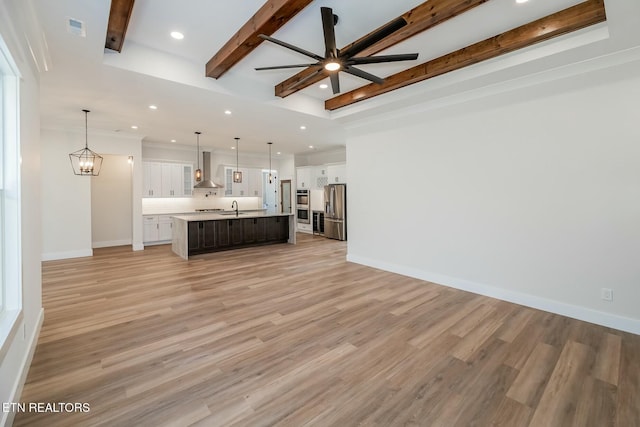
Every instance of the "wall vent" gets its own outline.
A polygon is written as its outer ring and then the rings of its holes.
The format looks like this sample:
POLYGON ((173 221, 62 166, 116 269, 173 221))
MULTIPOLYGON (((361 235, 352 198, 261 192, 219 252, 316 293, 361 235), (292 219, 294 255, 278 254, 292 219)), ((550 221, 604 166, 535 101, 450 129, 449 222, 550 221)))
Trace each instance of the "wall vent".
POLYGON ((68 17, 67 20, 67 28, 68 32, 74 35, 81 37, 86 37, 86 34, 84 22, 73 18, 68 17))

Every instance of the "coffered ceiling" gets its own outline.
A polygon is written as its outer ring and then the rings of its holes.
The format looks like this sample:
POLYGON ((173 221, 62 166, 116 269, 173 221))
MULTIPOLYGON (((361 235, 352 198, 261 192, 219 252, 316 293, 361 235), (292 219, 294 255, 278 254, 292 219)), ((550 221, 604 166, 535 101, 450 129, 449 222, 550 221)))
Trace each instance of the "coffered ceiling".
POLYGON ((292 1, 300 10, 265 29, 274 37, 320 55, 324 54, 324 42, 319 7, 330 7, 340 17, 335 29, 337 46, 344 47, 399 16, 405 16, 410 24, 393 36, 393 43, 383 44, 362 54, 420 53, 417 61, 364 65, 361 69, 387 79, 388 85, 380 86, 344 73, 340 74, 341 94, 337 97, 319 84, 329 82, 327 77, 309 80, 303 85, 290 85, 299 70, 254 71, 256 67, 308 62, 306 58, 295 52, 267 42, 249 46, 239 60, 229 62, 218 78, 206 77, 206 65, 242 29, 256 22, 255 14, 269 4, 285 4, 289 1, 244 0, 238 3, 204 0, 135 0, 120 52, 104 48, 111 4, 109 0, 58 0, 33 0, 50 51, 49 70, 42 74, 42 121, 44 126, 81 128, 84 123, 81 108, 91 109, 90 127, 104 131, 139 135, 151 143, 193 144, 195 129, 203 132, 201 142, 206 146, 227 150, 233 143, 233 137, 240 136, 247 150, 263 151, 267 141, 274 141, 274 150, 298 154, 310 150, 328 150, 345 143, 344 126, 367 111, 384 110, 384 106, 428 92, 439 75, 453 71, 454 80, 458 69, 474 70, 474 64, 480 61, 506 61, 501 68, 519 66, 540 58, 541 53, 531 54, 530 45, 556 35, 552 49, 547 43, 543 55, 551 55, 595 40, 592 35, 579 42, 576 35, 586 34, 582 27, 596 28, 604 21, 603 4, 601 0, 531 0, 523 4, 513 0, 405 0, 371 2, 366 0, 318 0, 292 1), (72 35, 66 27, 69 18, 83 21, 87 37, 72 35), (185 38, 177 41, 169 35, 173 31, 180 31, 185 38))

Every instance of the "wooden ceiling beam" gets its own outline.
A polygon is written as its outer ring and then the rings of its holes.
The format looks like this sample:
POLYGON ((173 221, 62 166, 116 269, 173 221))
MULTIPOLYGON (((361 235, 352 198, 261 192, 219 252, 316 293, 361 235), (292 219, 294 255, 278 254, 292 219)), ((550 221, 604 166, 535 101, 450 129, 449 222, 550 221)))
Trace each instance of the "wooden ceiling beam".
POLYGON ((309 4, 313 0, 268 0, 232 37, 206 64, 206 76, 217 79, 264 41, 258 37, 261 33, 270 36, 309 4))
MULTIPOLYGON (((371 56, 426 30, 434 27, 450 19, 486 2, 488 0, 429 0, 401 15, 406 20, 407 25, 390 36, 358 53, 358 56, 371 56)), ((317 70, 307 68, 275 86, 275 95, 283 98, 314 84, 327 77, 325 72, 311 77, 317 70)), ((369 33, 339 50, 343 51, 371 34, 369 33)), ((380 30, 376 29, 372 33, 380 30)))
POLYGON ((111 4, 106 37, 105 47, 114 51, 121 52, 123 45, 128 25, 134 5, 135 0, 112 0, 111 4))
POLYGON ((524 48, 543 41, 587 27, 607 20, 603 0, 589 0, 577 5, 479 42, 385 78, 385 82, 380 85, 373 83, 335 97, 325 101, 325 108, 330 111, 401 88, 431 78, 489 59, 524 48))

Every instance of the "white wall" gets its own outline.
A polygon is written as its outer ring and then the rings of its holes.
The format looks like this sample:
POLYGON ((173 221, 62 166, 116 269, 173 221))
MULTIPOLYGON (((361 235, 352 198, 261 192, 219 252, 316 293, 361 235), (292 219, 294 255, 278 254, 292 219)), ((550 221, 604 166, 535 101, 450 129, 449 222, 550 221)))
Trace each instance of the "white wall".
POLYGON ((297 167, 302 166, 321 165, 335 163, 344 163, 346 160, 346 147, 341 147, 333 150, 317 152, 312 152, 304 154, 297 154, 295 157, 295 162, 297 167))
MULTIPOLYGON (((40 126, 39 107, 39 79, 37 65, 33 62, 27 43, 29 39, 36 55, 40 52, 38 48, 38 24, 33 14, 30 1, 20 0, 4 0, 0 5, 0 33, 10 52, 21 74, 20 91, 20 147, 22 160, 21 167, 21 219, 22 275, 21 291, 22 301, 22 314, 16 329, 17 333, 6 342, 0 360, 0 402, 12 402, 19 401, 22 388, 35 347, 43 318, 41 291, 41 265, 40 261, 41 245, 41 194, 40 171, 41 163, 39 130, 40 126)), ((0 425, 10 424, 13 417, 12 413, 0 413, 0 425)))
POLYGON ((349 166, 349 260, 496 297, 633 332, 640 333, 640 165, 640 77, 640 60, 628 64, 429 111, 402 118, 394 117, 352 130, 346 147, 349 166), (604 287, 613 289, 613 302, 601 301, 600 290, 604 287))
POLYGON ((91 185, 91 212, 92 248, 127 245, 131 245, 132 241, 132 186, 133 164, 129 162, 126 156, 103 155, 103 166, 98 177, 90 177, 91 185))
MULTIPOLYGON (((84 129, 66 130, 43 129, 41 133, 43 158, 48 160, 42 164, 41 182, 43 193, 43 210, 42 221, 43 227, 42 260, 60 259, 92 255, 91 194, 91 177, 74 175, 68 157, 69 153, 83 147, 85 143, 84 129)), ((93 133, 90 126, 91 118, 89 116, 89 148, 102 155, 134 156, 133 173, 132 214, 133 250, 142 249, 142 205, 141 200, 142 184, 141 143, 139 139, 111 134, 93 133)), ((79 106, 79 122, 82 123, 82 108, 91 106, 79 106)), ((103 162, 103 168, 109 167, 103 162)))

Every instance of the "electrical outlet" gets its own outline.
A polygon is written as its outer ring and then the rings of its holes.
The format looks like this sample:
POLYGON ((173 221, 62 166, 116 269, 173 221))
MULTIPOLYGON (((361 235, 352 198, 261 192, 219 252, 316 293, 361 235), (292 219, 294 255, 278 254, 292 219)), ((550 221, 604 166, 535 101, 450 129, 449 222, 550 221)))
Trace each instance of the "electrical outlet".
POLYGON ((601 299, 607 301, 612 301, 613 299, 613 290, 609 288, 601 288, 601 299))

